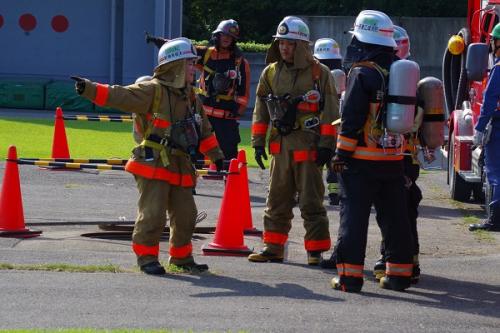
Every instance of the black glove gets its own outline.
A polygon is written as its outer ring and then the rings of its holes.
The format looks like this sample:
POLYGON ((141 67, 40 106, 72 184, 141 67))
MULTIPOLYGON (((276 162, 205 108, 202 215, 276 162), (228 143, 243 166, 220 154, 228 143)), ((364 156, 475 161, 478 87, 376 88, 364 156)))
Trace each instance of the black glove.
POLYGON ((319 167, 323 167, 325 164, 329 163, 333 155, 333 151, 331 149, 322 147, 319 147, 317 151, 317 154, 316 163, 319 167))
POLYGON ((257 163, 262 170, 265 170, 265 168, 262 158, 267 161, 268 159, 265 149, 263 146, 256 146, 258 147, 254 147, 255 152, 254 156, 257 163))
POLYGON ((333 159, 331 164, 333 171, 337 173, 341 173, 347 168, 346 163, 344 159, 341 155, 336 154, 333 159))
POLYGON ((224 160, 222 159, 218 159, 214 161, 214 163, 216 167, 217 172, 221 172, 223 169, 224 160))
POLYGON ((77 76, 71 76, 70 78, 76 81, 75 84, 75 88, 78 94, 80 95, 84 92, 86 83, 85 84, 85 79, 82 78, 77 76))

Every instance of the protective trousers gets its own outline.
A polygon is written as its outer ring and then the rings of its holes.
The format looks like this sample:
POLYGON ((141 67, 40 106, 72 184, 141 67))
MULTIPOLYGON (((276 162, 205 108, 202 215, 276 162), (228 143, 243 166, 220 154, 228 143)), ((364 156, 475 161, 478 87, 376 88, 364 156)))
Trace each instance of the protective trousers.
MULTIPOLYGON (((491 211, 500 212, 500 119, 493 120, 492 129, 489 142, 485 146, 485 167, 487 179, 492 191, 491 202, 489 203, 491 211)), ((495 220, 489 222, 496 225, 500 225, 500 218, 499 214, 495 214, 495 220)))
POLYGON ((167 210, 169 216, 170 236, 169 245, 170 263, 178 265, 193 262, 191 238, 194 231, 197 214, 197 210, 193 197, 191 187, 182 187, 172 185, 164 181, 148 179, 139 176, 135 176, 139 192, 138 211, 138 215, 135 224, 133 235, 133 243, 134 251, 137 256, 137 261, 139 266, 152 262, 158 261, 159 249, 159 242, 166 223, 166 217, 167 210))
POLYGON ((226 160, 230 160, 233 158, 237 158, 238 149, 238 145, 241 141, 239 131, 239 124, 237 120, 231 119, 225 119, 213 117, 208 116, 209 120, 214 130, 220 147, 223 153, 226 160))
POLYGON ((410 278, 412 265, 413 244, 406 206, 403 170, 402 162, 398 161, 386 162, 375 162, 351 159, 348 164, 348 169, 341 173, 339 179, 342 188, 340 208, 340 224, 338 238, 336 246, 337 262, 337 269, 342 283, 362 285, 363 281, 363 271, 366 247, 369 218, 372 204, 374 205, 378 215, 385 244, 385 255, 387 259, 387 274, 410 278))
MULTIPOLYGON (((403 161, 404 167, 404 174, 407 180, 405 195, 407 207, 407 213, 413 241, 413 255, 419 255, 419 242, 417 224, 418 212, 418 208, 422 198, 422 193, 416 182, 419 176, 420 168, 418 164, 414 164, 411 156, 405 156, 403 161), (411 185, 407 185, 411 182, 411 185)), ((376 218, 377 222, 380 228, 384 227, 381 221, 381 217, 377 211, 376 218)), ((381 241, 381 254, 385 259, 385 249, 384 240, 381 241)))
POLYGON ((331 244, 327 214, 323 205, 324 189, 321 170, 312 159, 304 161, 295 161, 293 151, 283 149, 280 153, 272 157, 270 172, 271 177, 268 197, 264 214, 264 242, 269 250, 274 253, 282 253, 284 244, 286 243, 291 226, 291 221, 294 216, 292 212, 293 208, 296 204, 296 195, 298 191, 299 206, 306 233, 304 239, 304 243, 306 251, 326 251, 330 249, 331 244))

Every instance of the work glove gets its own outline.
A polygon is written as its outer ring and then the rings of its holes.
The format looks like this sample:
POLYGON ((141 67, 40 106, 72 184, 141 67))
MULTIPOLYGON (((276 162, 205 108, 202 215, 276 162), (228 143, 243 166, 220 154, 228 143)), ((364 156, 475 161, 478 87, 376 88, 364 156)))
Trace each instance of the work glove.
POLYGON ((484 136, 484 132, 478 131, 476 130, 474 133, 473 140, 473 144, 476 146, 481 146, 483 141, 484 136))
POLYGON ((222 159, 218 159, 214 161, 214 163, 216 167, 217 172, 221 172, 223 169, 224 160, 222 159))
POLYGON ((346 163, 343 157, 342 156, 337 154, 334 157, 331 164, 333 171, 337 173, 341 173, 346 169, 347 169, 346 163))
POLYGON ((321 168, 330 161, 333 155, 333 151, 331 149, 322 147, 319 147, 317 151, 317 153, 316 164, 321 168))
POLYGON ((75 84, 75 88, 78 94, 80 95, 84 92, 86 83, 85 84, 85 79, 82 78, 77 76, 71 76, 70 78, 76 81, 75 84))
POLYGON ((254 147, 255 152, 254 156, 257 163, 262 170, 265 170, 265 168, 264 164, 262 160, 263 159, 267 161, 268 159, 265 149, 263 146, 256 146, 258 147, 254 147))

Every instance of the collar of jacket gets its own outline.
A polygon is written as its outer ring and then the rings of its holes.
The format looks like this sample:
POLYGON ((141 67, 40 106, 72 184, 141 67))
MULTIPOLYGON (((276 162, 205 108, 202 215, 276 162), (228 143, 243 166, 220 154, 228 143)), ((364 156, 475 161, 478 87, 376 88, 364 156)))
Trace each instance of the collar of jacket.
MULTIPOLYGON (((308 67, 313 64, 314 60, 312 53, 309 47, 309 43, 304 41, 296 41, 296 47, 294 55, 294 62, 292 66, 288 67, 290 69, 303 69, 308 67)), ((283 62, 281 55, 279 51, 279 40, 275 39, 268 50, 266 56, 266 64, 277 62, 283 62)))

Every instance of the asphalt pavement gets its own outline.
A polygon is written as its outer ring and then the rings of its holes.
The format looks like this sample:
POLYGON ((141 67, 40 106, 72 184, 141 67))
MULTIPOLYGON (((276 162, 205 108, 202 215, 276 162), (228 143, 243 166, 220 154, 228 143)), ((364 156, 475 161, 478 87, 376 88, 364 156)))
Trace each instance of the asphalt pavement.
MULTIPOLYGON (((23 240, 0 237, 0 263, 27 264, 119 265, 127 273, 80 273, 15 270, 0 270, 1 295, 0 310, 0 328, 163 328, 195 331, 304 332, 362 331, 373 332, 498 332, 500 325, 500 234, 492 234, 486 238, 466 230, 464 211, 480 214, 480 207, 473 203, 458 207, 447 198, 445 173, 441 171, 424 172, 420 181, 424 194, 419 222, 422 276, 420 282, 405 293, 380 289, 371 275, 371 269, 378 256, 380 233, 372 216, 369 233, 363 293, 351 294, 333 290, 329 282, 334 275, 334 271, 307 266, 303 241, 304 231, 299 211, 295 208, 287 261, 282 264, 265 264, 249 263, 245 257, 222 257, 202 256, 201 246, 212 241, 214 234, 194 234, 193 244, 196 261, 210 265, 210 273, 199 275, 169 274, 164 277, 147 276, 137 270, 129 240, 88 238, 81 235, 101 231, 95 224, 133 222, 136 212, 137 193, 132 175, 118 171, 51 171, 24 165, 19 167, 25 222, 28 227, 44 231, 40 237, 23 240)), ((207 213, 207 218, 198 226, 216 227, 224 186, 222 181, 200 179, 195 198, 199 210, 207 213)), ((249 169, 249 185, 254 226, 262 231, 262 217, 269 178, 267 170, 249 169)), ((328 207, 332 239, 336 238, 339 220, 338 207, 328 207)), ((256 250, 261 248, 260 237, 244 236, 245 245, 256 250)), ((160 244, 162 262, 168 259, 168 241, 164 240, 160 244)), ((0 172, 4 173, 5 164, 1 163, 0 172)))

